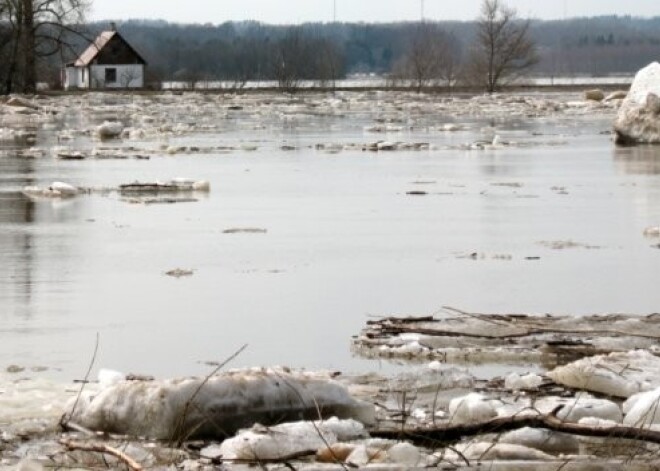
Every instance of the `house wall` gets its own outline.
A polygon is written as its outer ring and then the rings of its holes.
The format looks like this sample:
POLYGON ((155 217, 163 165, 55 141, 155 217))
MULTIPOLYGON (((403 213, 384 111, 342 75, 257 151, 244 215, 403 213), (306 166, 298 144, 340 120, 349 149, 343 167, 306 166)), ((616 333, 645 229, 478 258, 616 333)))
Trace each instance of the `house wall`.
POLYGON ((78 88, 86 88, 83 78, 83 67, 66 67, 64 70, 64 87, 66 90, 78 88))
POLYGON ((89 79, 87 86, 93 88, 140 88, 144 87, 144 65, 140 64, 133 64, 129 65, 91 65, 89 68, 89 79), (116 69, 116 80, 114 83, 106 82, 106 69, 116 69))

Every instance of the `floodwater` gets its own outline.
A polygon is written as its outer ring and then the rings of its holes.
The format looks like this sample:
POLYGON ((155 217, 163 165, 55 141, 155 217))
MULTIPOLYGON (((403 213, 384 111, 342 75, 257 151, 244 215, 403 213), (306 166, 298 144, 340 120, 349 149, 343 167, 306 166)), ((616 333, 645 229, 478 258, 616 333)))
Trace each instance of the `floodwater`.
MULTIPOLYGON (((608 134, 612 114, 584 116, 531 119, 463 119, 467 129, 449 134, 426 128, 406 129, 393 135, 373 135, 363 130, 374 121, 368 116, 316 117, 276 120, 248 129, 238 116, 223 123, 220 130, 168 138, 170 144, 219 146, 253 142, 259 149, 191 155, 158 155, 150 159, 62 161, 49 157, 25 159, 8 150, 0 159, 0 366, 49 367, 52 374, 67 380, 84 376, 99 333, 100 341, 95 366, 159 376, 189 375, 209 371, 204 361, 222 361, 245 343, 250 346, 231 366, 279 365, 358 372, 388 367, 352 356, 349 342, 371 316, 433 314, 446 305, 474 312, 511 312, 575 314, 620 312, 646 314, 660 309, 660 240, 643 237, 645 228, 660 225, 660 148, 615 149, 608 134), (70 200, 32 201, 19 192, 25 186, 61 181, 77 185, 109 187, 138 180, 165 180, 178 176, 209 180, 212 192, 193 203, 132 205, 116 193, 82 195, 70 200), (317 143, 369 142, 381 139, 432 143, 431 150, 374 152, 352 149, 330 154, 314 148, 317 143), (488 150, 465 150, 457 146, 493 136, 527 144, 488 150), (164 275, 173 268, 193 269, 193 276, 177 278, 164 275), (265 229, 254 233, 225 233, 234 228, 265 229)), ((53 145, 55 129, 40 129, 37 146, 53 145)), ((81 136, 72 145, 89 147, 90 137, 81 136)), ((454 119, 438 115, 438 123, 454 119)))

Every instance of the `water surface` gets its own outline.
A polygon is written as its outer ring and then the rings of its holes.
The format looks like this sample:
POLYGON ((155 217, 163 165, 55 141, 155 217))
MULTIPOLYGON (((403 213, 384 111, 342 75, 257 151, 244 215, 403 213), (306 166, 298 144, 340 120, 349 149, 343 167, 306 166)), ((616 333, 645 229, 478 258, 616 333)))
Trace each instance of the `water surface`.
MULTIPOLYGON (((371 316, 432 314, 446 304, 473 312, 517 312, 571 314, 622 312, 645 314, 659 311, 660 249, 651 247, 660 241, 643 237, 646 227, 660 225, 660 150, 655 148, 615 149, 608 134, 611 116, 579 119, 501 120, 468 120, 469 130, 451 134, 421 128, 379 137, 362 130, 373 121, 363 117, 322 118, 267 123, 260 129, 251 129, 239 120, 227 120, 221 132, 192 134, 170 141, 184 145, 258 144, 259 150, 201 155, 156 156, 148 160, 59 161, 49 157, 27 161, 9 151, 0 161, 0 365, 46 366, 65 379, 83 376, 99 332, 101 341, 96 366, 163 376, 195 374, 209 369, 198 362, 222 360, 246 342, 250 346, 233 366, 277 365, 357 371, 380 369, 380 363, 353 358, 349 342, 371 316), (85 195, 71 200, 32 202, 19 192, 23 186, 60 180, 83 186, 112 186, 137 180, 166 179, 179 176, 210 180, 212 191, 196 203, 153 205, 128 204, 117 193, 85 195), (317 143, 364 142, 381 139, 432 142, 432 150, 373 153, 353 150, 330 154, 312 148, 317 143), (528 145, 481 152, 446 147, 491 137, 493 123, 502 139, 525 141, 528 145), (176 267, 194 269, 194 276, 177 279, 163 274, 176 267), (267 233, 224 233, 230 228, 260 228, 267 233), (557 250, 546 243, 571 240, 578 246, 557 250), (408 196, 409 191, 426 191, 426 196, 408 196), (298 148, 292 151, 280 150, 283 143, 298 148)), ((51 145, 52 131, 40 130, 38 145, 51 145)))

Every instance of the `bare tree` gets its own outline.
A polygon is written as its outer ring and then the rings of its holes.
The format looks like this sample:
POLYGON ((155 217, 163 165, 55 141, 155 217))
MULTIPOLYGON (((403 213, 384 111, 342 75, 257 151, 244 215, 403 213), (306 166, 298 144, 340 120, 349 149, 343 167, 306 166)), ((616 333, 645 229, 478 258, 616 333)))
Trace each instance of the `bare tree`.
POLYGON ((316 57, 317 61, 314 73, 319 82, 319 86, 324 87, 330 86, 334 90, 336 87, 336 81, 343 75, 344 63, 345 60, 342 52, 338 44, 330 39, 326 38, 322 38, 317 41, 316 48, 318 52, 316 57))
POLYGON ((39 59, 66 51, 71 48, 70 34, 81 34, 73 25, 80 24, 89 5, 88 0, 0 0, 0 21, 5 29, 6 41, 4 41, 5 51, 6 64, 3 80, 5 94, 16 90, 26 93, 36 92, 37 76, 37 63, 39 59))
POLYGON ((455 82, 460 59, 460 45, 456 39, 441 29, 436 25, 425 23, 418 26, 413 33, 404 54, 393 66, 391 79, 393 84, 410 84, 419 92, 426 88, 443 84, 450 86, 455 82))
POLYGON ((477 40, 472 50, 469 68, 468 79, 479 85, 484 85, 489 93, 493 93, 500 85, 517 77, 526 72, 538 62, 536 46, 529 34, 530 22, 518 19, 516 11, 499 0, 483 0, 480 16, 477 21, 477 40))
POLYGON ((285 34, 275 45, 275 50, 273 66, 274 75, 278 82, 279 88, 287 92, 292 93, 296 91, 300 86, 302 81, 305 77, 305 67, 310 64, 306 64, 307 49, 307 45, 301 29, 292 27, 285 34))
POLYGON ((133 67, 128 68, 124 68, 120 76, 120 83, 123 88, 129 88, 133 82, 137 80, 140 76, 140 70, 133 67))

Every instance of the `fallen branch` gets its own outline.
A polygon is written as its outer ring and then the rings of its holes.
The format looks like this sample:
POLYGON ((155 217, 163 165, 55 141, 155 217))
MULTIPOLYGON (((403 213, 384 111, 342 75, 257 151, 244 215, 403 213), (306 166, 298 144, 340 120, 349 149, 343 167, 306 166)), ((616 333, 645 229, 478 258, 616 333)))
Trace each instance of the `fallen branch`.
POLYGON ((551 413, 547 415, 540 415, 497 418, 488 421, 470 424, 449 425, 439 427, 398 430, 375 430, 370 432, 371 437, 401 440, 407 440, 419 446, 433 448, 440 444, 445 444, 459 441, 466 437, 495 433, 501 433, 527 427, 545 429, 557 432, 590 437, 637 440, 656 444, 660 444, 660 431, 621 425, 603 427, 564 422, 555 416, 564 406, 559 406, 551 413))
POLYGON ((78 450, 83 451, 94 452, 112 455, 128 466, 133 471, 143 471, 143 467, 135 460, 123 452, 106 444, 94 443, 82 443, 63 439, 59 442, 70 451, 78 450))

